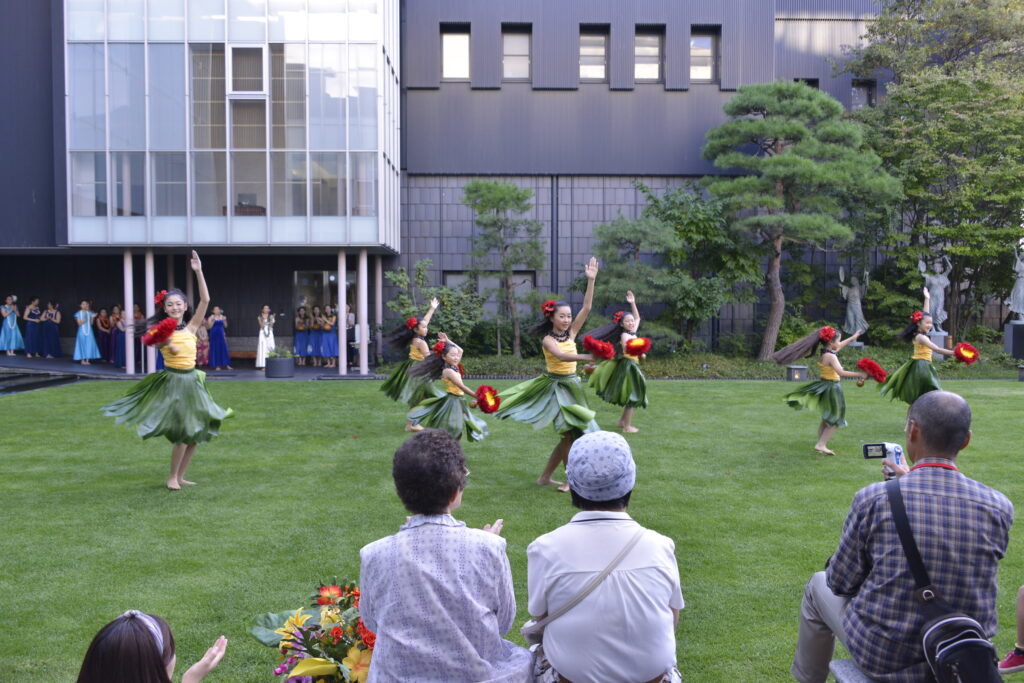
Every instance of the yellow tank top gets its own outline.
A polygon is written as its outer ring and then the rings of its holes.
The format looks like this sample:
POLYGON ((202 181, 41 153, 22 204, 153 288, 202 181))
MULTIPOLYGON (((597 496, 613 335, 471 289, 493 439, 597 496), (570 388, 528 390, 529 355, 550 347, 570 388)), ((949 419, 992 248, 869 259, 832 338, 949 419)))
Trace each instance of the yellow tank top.
POLYGON ((461 396, 465 393, 457 386, 451 381, 446 378, 441 377, 445 386, 446 392, 457 396, 461 396))
POLYGON ((933 352, 928 346, 915 343, 913 344, 914 352, 911 359, 918 359, 931 362, 933 359, 933 352))
MULTIPOLYGON (((570 374, 575 374, 577 366, 576 361, 560 361, 545 348, 543 350, 546 363, 546 368, 548 373, 565 375, 570 374)), ((578 353, 575 340, 567 340, 563 342, 556 342, 557 347, 564 353, 570 354, 574 354, 578 353)))
POLYGON ((818 362, 820 378, 824 380, 835 381, 839 381, 840 377, 835 369, 831 366, 818 362))
POLYGON ((416 361, 422 361, 425 357, 416 345, 410 343, 409 350, 409 359, 416 361))
POLYGON ((181 370, 194 369, 196 358, 196 336, 186 329, 174 331, 167 344, 160 348, 166 367, 181 370), (176 347, 177 353, 172 354, 170 348, 172 344, 176 347))

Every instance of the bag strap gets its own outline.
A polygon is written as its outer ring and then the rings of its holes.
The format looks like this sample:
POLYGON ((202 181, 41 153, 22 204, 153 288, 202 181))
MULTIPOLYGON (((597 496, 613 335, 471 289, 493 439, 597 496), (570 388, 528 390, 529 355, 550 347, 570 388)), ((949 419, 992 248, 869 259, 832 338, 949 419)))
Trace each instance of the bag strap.
POLYGON ((581 591, 555 611, 536 623, 530 631, 541 631, 551 622, 563 615, 574 607, 598 587, 603 581, 621 562, 638 542, 647 529, 641 527, 627 543, 605 569, 593 578, 588 583, 581 591))
POLYGON ((915 592, 921 601, 928 602, 938 597, 937 591, 931 583, 930 578, 924 564, 913 536, 901 491, 898 479, 894 478, 886 482, 886 491, 892 512, 895 526, 916 583, 915 592))

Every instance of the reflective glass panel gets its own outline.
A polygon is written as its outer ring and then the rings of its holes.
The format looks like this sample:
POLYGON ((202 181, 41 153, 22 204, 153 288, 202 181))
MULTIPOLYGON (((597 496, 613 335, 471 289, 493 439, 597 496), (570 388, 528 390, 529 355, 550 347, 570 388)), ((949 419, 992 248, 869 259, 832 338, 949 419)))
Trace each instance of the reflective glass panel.
POLYGON ((232 144, 233 148, 250 149, 266 149, 266 103, 262 100, 233 100, 231 104, 232 108, 232 144))
POLYGON ((226 215, 226 154, 222 152, 193 152, 192 190, 193 216, 221 216, 226 215))
POLYGON ((580 69, 579 76, 581 80, 604 80, 606 71, 606 50, 607 36, 603 34, 581 33, 580 38, 580 55, 579 59, 580 69))
POLYGON ((442 75, 443 79, 468 80, 470 76, 469 43, 470 39, 470 33, 442 33, 442 75))
POLYGON ((342 0, 308 0, 309 40, 314 41, 343 41, 347 39, 347 26, 346 3, 342 0))
POLYGON ((185 33, 184 0, 148 0, 149 41, 184 41, 185 33))
POLYGON ((161 150, 183 150, 185 146, 185 115, 186 114, 184 44, 151 44, 149 48, 150 130, 150 148, 161 150))
POLYGON ((274 41, 304 41, 306 37, 306 0, 269 0, 268 11, 268 18, 269 40, 274 41))
POLYGON ((112 41, 121 40, 141 41, 145 40, 145 34, 144 19, 145 15, 144 0, 108 0, 108 39, 112 41))
POLYGON ((266 154, 262 152, 234 152, 232 156, 232 215, 237 216, 267 216, 267 197, 266 154))
POLYGON ((110 148, 117 150, 145 149, 145 77, 144 46, 140 43, 109 44, 109 105, 110 127, 109 134, 110 148))
POLYGON ((636 80, 657 81, 661 79, 661 34, 636 34, 635 39, 635 71, 634 76, 636 80))
POLYGON ((68 25, 66 31, 68 41, 91 40, 104 41, 105 33, 105 27, 104 0, 66 0, 67 19, 68 25))
POLYGON ((530 78, 530 43, 531 37, 529 33, 521 32, 505 32, 503 36, 503 77, 508 80, 524 80, 530 78))
POLYGON ((305 121, 306 79, 305 46, 300 44, 272 44, 271 49, 271 100, 272 146, 276 148, 301 149, 305 147, 305 121))
POLYGON ((347 72, 346 67, 345 46, 330 44, 310 44, 309 49, 309 136, 311 149, 345 149, 345 128, 346 124, 345 105, 347 72))
POLYGON ((104 44, 72 44, 67 47, 70 71, 69 86, 68 112, 70 132, 70 149, 106 149, 105 132, 104 63, 104 44))
POLYGON ((272 216, 306 216, 306 156, 304 152, 273 152, 271 156, 273 193, 272 198, 272 216))
POLYGON ((346 177, 345 154, 336 152, 332 153, 311 152, 312 200, 312 216, 346 216, 346 177))
POLYGON ((375 45, 350 45, 349 52, 350 61, 349 76, 349 114, 350 120, 349 149, 362 150, 376 150, 378 146, 377 133, 377 87, 376 58, 379 48, 375 45))
POLYGON ((188 5, 188 33, 190 41, 200 41, 223 42, 225 38, 225 13, 224 0, 189 0, 188 5))
POLYGON ((690 81, 715 81, 715 37, 711 35, 703 35, 693 34, 690 41, 690 81))
POLYGON ((380 32, 379 21, 377 14, 377 0, 349 0, 349 40, 355 42, 373 42, 378 40, 380 32))
POLYGON ((111 154, 111 163, 113 216, 145 216, 145 173, 144 164, 145 154, 141 152, 116 152, 111 154))
POLYGON ((225 66, 224 45, 197 43, 191 45, 192 143, 195 148, 226 148, 225 104, 225 66))
POLYGON ((248 47, 244 48, 236 47, 232 49, 232 92, 264 92, 263 67, 263 49, 258 47, 248 47))
POLYGON ((105 154, 101 152, 77 152, 71 154, 72 210, 72 216, 107 216, 106 179, 106 171, 105 154))
POLYGON ((151 154, 152 166, 151 172, 152 186, 152 210, 154 216, 186 216, 187 202, 185 152, 175 153, 155 153, 151 154))
POLYGON ((266 41, 266 0, 228 0, 228 29, 229 39, 233 41, 262 42, 266 41))
POLYGON ((377 169, 375 153, 351 153, 352 173, 352 216, 377 216, 377 169))

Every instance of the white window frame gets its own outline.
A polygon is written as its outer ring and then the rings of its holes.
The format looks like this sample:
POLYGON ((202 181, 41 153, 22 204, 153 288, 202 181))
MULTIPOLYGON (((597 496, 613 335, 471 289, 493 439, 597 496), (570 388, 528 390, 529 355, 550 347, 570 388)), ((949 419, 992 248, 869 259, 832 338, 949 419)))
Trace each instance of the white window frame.
POLYGON ((268 78, 268 44, 252 44, 240 43, 238 44, 226 44, 226 62, 225 66, 226 86, 226 94, 229 99, 257 99, 269 97, 268 78), (261 50, 262 74, 262 90, 235 90, 233 69, 234 61, 234 53, 235 49, 257 49, 261 50))

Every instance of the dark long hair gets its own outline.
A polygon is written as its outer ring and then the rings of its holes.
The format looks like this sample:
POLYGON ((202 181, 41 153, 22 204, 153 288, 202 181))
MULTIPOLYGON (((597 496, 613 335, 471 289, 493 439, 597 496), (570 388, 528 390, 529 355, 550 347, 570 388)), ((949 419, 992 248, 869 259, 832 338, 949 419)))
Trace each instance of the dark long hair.
POLYGON ((791 363, 801 357, 809 357, 815 354, 818 350, 818 346, 825 347, 826 342, 820 338, 820 327, 809 334, 802 338, 773 353, 771 357, 777 364, 786 364, 791 363))
MULTIPOLYGON (((917 334, 922 333, 919 328, 919 322, 910 322, 897 336, 903 341, 908 342, 912 342, 915 338, 917 334)), ((929 313, 923 313, 921 320, 932 317, 929 313)))
POLYGON ((528 328, 527 333, 529 336, 540 339, 551 333, 553 327, 552 318, 555 312, 561 307, 569 307, 569 303, 559 300, 555 304, 554 312, 549 316, 544 316, 538 321, 528 328))
POLYGON ((432 348, 430 355, 422 361, 413 364, 407 374, 411 377, 422 377, 432 381, 439 379, 443 372, 445 365, 444 355, 454 346, 451 342, 445 342, 439 355, 432 348))
POLYGON ((599 340, 611 343, 614 345, 621 345, 621 335, 627 330, 621 325, 622 318, 626 315, 632 316, 632 313, 628 311, 617 311, 611 322, 596 328, 589 332, 589 336, 599 340), (615 321, 617 316, 618 322, 615 321))
POLYGON ((388 333, 385 338, 385 343, 397 349, 405 349, 417 335, 415 329, 419 324, 420 321, 417 318, 417 324, 410 329, 405 322, 388 333))
POLYGON ((122 615, 104 626, 92 640, 84 658, 76 683, 171 683, 167 668, 175 654, 175 642, 167 622, 157 615, 147 615, 154 621, 161 632, 164 644, 162 653, 159 649, 153 634, 139 617, 127 615, 122 615))
MULTIPOLYGON (((190 322, 192 309, 187 298, 183 292, 175 287, 166 291, 164 299, 173 295, 180 296, 186 305, 186 311, 182 318, 185 323, 190 322)), ((146 319, 145 323, 147 327, 152 327, 168 317, 161 303, 152 317, 146 319)))

